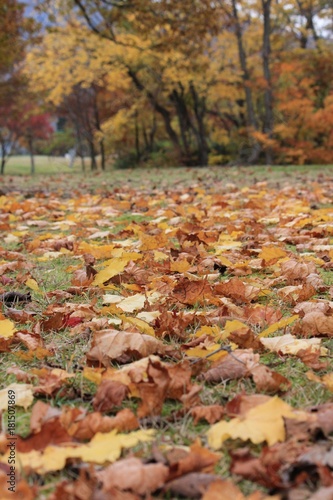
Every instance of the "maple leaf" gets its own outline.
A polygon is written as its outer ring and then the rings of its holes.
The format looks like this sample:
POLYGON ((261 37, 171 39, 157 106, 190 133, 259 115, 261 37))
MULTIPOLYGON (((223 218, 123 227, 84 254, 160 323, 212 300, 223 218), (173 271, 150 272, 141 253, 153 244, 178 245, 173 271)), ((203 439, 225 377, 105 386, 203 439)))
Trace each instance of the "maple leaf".
MULTIPOLYGON (((108 433, 96 433, 88 444, 73 446, 48 446, 41 452, 35 450, 25 453, 17 453, 20 466, 25 470, 37 472, 39 474, 45 474, 48 472, 60 470, 64 468, 66 464, 66 460, 70 458, 77 458, 91 463, 102 464, 106 462, 114 462, 120 455, 123 448, 130 448, 135 446, 141 442, 150 442, 153 438, 154 430, 145 430, 135 431, 129 434, 119 434, 114 429, 108 433)), ((0 459, 1 463, 7 461, 7 454, 0 459)))
POLYGON ((13 337, 16 330, 15 331, 15 326, 13 322, 7 319, 2 319, 4 320, 0 320, 0 337, 4 338, 8 338, 13 337))
POLYGON ((114 330, 102 330, 95 333, 90 351, 86 354, 88 359, 98 361, 107 366, 110 360, 115 360, 119 359, 124 355, 134 358, 145 357, 151 354, 156 353, 163 354, 165 351, 165 346, 157 339, 149 335, 131 332, 114 330))
POLYGON ((143 464, 140 459, 132 457, 126 459, 120 460, 115 463, 108 466, 102 471, 97 473, 97 478, 102 482, 102 488, 104 492, 111 492, 115 488, 122 490, 128 490, 139 493, 141 495, 147 495, 152 492, 163 486, 169 474, 169 468, 162 464, 143 464))
POLYGON ((270 445, 285 440, 285 433, 283 417, 294 418, 298 418, 289 405, 276 396, 268 401, 249 410, 242 419, 237 417, 228 422, 222 421, 213 425, 207 433, 209 445, 214 449, 219 449, 227 438, 249 440, 256 444, 265 441, 270 445))

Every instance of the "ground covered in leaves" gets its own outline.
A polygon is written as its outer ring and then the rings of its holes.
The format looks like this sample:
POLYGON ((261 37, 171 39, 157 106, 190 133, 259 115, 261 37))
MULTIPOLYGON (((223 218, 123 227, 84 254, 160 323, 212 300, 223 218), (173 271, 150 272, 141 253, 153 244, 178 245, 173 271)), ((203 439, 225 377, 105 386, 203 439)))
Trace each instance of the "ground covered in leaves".
POLYGON ((4 187, 0 199, 0 297, 3 307, 0 315, 1 385, 0 483, 1 499, 136 500, 154 498, 252 499, 327 499, 333 497, 333 378, 331 353, 333 332, 333 180, 326 174, 291 176, 274 184, 255 179, 246 186, 235 177, 233 182, 225 182, 222 170, 213 176, 194 175, 164 183, 146 178, 140 182, 95 182, 93 189, 88 180, 69 189, 66 181, 25 186, 13 180, 4 187))

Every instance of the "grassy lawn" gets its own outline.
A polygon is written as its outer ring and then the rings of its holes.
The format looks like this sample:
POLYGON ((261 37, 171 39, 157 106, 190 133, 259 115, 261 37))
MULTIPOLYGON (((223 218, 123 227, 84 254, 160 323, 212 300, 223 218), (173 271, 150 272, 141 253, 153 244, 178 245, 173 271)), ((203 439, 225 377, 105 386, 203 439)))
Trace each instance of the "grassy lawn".
MULTIPOLYGON (((29 174, 29 157, 12 157, 0 182, 0 199, 2 240, 0 244, 0 295, 8 292, 31 293, 32 302, 2 308, 3 321, 12 320, 16 330, 14 337, 1 338, 0 377, 2 389, 15 382, 31 384, 35 389, 34 402, 40 401, 61 412, 66 408, 76 408, 91 414, 95 411, 93 400, 99 386, 101 373, 108 376, 134 359, 117 358, 106 367, 89 362, 89 353, 100 328, 136 332, 132 322, 140 311, 162 313, 173 318, 158 339, 174 351, 162 359, 176 366, 180 359, 198 364, 198 375, 193 368, 192 383, 201 385, 201 405, 224 405, 238 395, 268 394, 264 389, 259 390, 251 377, 227 378, 216 384, 201 378, 212 364, 203 354, 203 362, 187 354, 186 347, 201 327, 225 329, 226 320, 244 314, 241 320, 250 326, 255 338, 273 322, 249 323, 244 311, 257 305, 263 315, 266 308, 287 318, 294 316, 293 308, 300 302, 330 302, 332 295, 332 270, 327 264, 332 256, 332 166, 174 168, 116 170, 83 174, 78 164, 71 171, 62 159, 36 158, 37 171, 33 179, 29 174), (303 286, 305 280, 295 277, 295 283, 282 273, 280 266, 285 260, 315 266, 315 277, 322 282, 303 301, 297 290, 280 293, 289 286, 303 286), (156 289, 160 291, 160 302, 151 304, 146 301, 141 309, 124 312, 115 307, 105 308, 102 295, 109 294, 127 299, 136 294, 148 294, 156 289), (212 291, 208 299, 189 300, 175 297, 179 283, 194 283, 207 280, 212 291), (93 262, 94 273, 100 273, 113 262, 129 257, 126 267, 95 287, 87 277, 86 256, 93 262), (249 287, 259 287, 262 293, 249 299, 240 293, 231 292, 223 306, 216 297, 224 297, 219 287, 236 278, 249 287), (278 247, 285 254, 269 262, 257 257, 266 245, 278 247), (52 376, 60 372, 68 376, 51 391, 41 387, 53 369, 52 376), (224 259, 232 262, 222 274, 213 266, 224 259), (59 312, 67 320, 59 325, 54 319, 59 312), (73 316, 79 323, 68 324, 68 318, 73 316), (21 311, 33 314, 22 320, 21 311), (317 248, 311 248, 311 239, 316 239, 317 248), (192 321, 182 323, 183 319, 192 315, 192 321), (91 376, 84 375, 88 364, 91 376), (78 275, 86 283, 80 286, 78 275)), ((286 403, 299 410, 332 401, 332 388, 319 379, 333 371, 333 332, 326 334, 313 333, 310 337, 319 337, 328 354, 319 358, 323 364, 316 371, 317 379, 307 377, 311 368, 298 356, 258 349, 259 363, 289 380, 289 389, 274 392, 286 403)), ((124 457, 133 454, 150 464, 166 448, 191 446, 198 438, 208 448, 206 434, 211 426, 203 420, 195 424, 189 408, 176 398, 166 398, 159 415, 148 414, 139 419, 141 429, 154 429, 158 449, 144 443, 122 453, 124 457)), ((23 475, 30 487, 37 486, 37 499, 47 500, 60 482, 83 481, 83 475, 98 471, 102 467, 70 460, 61 469, 38 473, 33 470, 23 475)), ((229 438, 222 446, 220 459, 212 472, 225 479, 230 477, 245 495, 262 490, 269 496, 270 489, 229 472, 232 452, 245 446, 257 458, 266 444, 229 438)), ((33 405, 17 409, 17 435, 31 439, 31 418, 33 405)), ((119 410, 128 409, 137 414, 141 403, 140 397, 133 395, 102 415, 114 417, 119 410)), ((292 332, 294 326, 276 326, 270 337, 292 332)), ((176 495, 157 491, 152 498, 181 498, 176 495)), ((202 345, 203 353, 214 340, 211 332, 202 345)), ((149 325, 157 331, 159 323, 153 322, 149 325)), ((301 317, 295 321, 302 327, 301 317)))
POLYGON ((73 168, 69 168, 67 160, 62 157, 35 156, 36 172, 35 178, 30 177, 30 156, 12 156, 6 166, 5 174, 0 180, 1 185, 16 185, 19 189, 30 186, 43 188, 47 185, 62 189, 67 187, 71 189, 77 187, 84 189, 107 189, 112 186, 121 185, 125 182, 130 184, 134 187, 150 186, 156 183, 161 187, 180 183, 185 187, 197 183, 209 187, 215 183, 221 181, 230 184, 230 188, 246 186, 258 182, 267 182, 269 186, 280 188, 279 183, 301 184, 308 181, 322 181, 333 174, 333 166, 322 165, 304 166, 273 166, 230 167, 226 166, 201 168, 172 167, 166 168, 140 168, 116 170, 109 166, 106 172, 91 172, 87 158, 86 165, 86 172, 82 172, 80 160, 76 160, 73 168))

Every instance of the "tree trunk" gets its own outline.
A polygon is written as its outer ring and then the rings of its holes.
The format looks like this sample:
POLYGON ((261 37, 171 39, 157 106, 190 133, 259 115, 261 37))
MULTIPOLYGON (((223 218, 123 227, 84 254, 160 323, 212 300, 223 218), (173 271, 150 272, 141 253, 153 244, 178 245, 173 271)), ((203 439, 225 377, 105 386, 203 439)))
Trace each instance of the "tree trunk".
POLYGON ((170 95, 170 99, 174 102, 178 119, 180 134, 184 152, 187 159, 187 161, 191 158, 191 153, 188 139, 187 135, 190 127, 190 120, 187 109, 186 104, 183 97, 184 91, 182 86, 179 82, 180 94, 175 88, 170 95))
MULTIPOLYGON (((246 53, 244 48, 242 31, 237 10, 236 0, 232 0, 232 12, 235 28, 235 32, 237 40, 238 52, 242 75, 243 85, 245 96, 247 119, 247 124, 249 128, 255 131, 258 130, 258 125, 255 113, 253 102, 251 87, 250 74, 248 69, 246 53)), ((248 159, 248 163, 254 163, 258 159, 261 149, 259 143, 252 139, 252 149, 248 159)))
POLYGON ((198 125, 195 129, 195 133, 197 141, 198 151, 198 158, 200 166, 207 166, 208 162, 208 146, 206 138, 206 133, 204 123, 204 116, 206 112, 205 98, 200 99, 197 93, 193 83, 190 83, 190 91, 193 99, 193 103, 194 111, 196 119, 198 125))
POLYGON ((135 112, 134 116, 135 126, 135 143, 136 157, 136 161, 139 162, 141 157, 140 146, 139 128, 138 119, 138 113, 136 109, 135 112))
POLYGON ((0 174, 3 175, 4 175, 6 160, 7 160, 6 153, 5 144, 1 142, 1 161, 0 174))
MULTIPOLYGON (((100 132, 101 136, 103 133, 101 127, 99 113, 97 99, 97 91, 98 90, 94 89, 95 94, 94 95, 94 106, 95 126, 97 131, 100 132)), ((101 167, 104 172, 105 169, 105 165, 106 161, 105 154, 104 140, 102 136, 100 141, 100 145, 101 163, 101 167)))
POLYGON ((33 146, 33 137, 31 133, 29 133, 28 138, 28 143, 30 158, 31 171, 30 169, 31 176, 35 174, 35 164, 33 146))
MULTIPOLYGON (((271 31, 270 20, 271 0, 262 0, 263 13, 264 19, 263 44, 263 71, 266 84, 264 95, 264 103, 265 107, 264 120, 264 125, 263 130, 269 139, 272 139, 273 129, 273 97, 271 77, 270 64, 271 45, 270 44, 270 35, 271 31)), ((271 164, 273 160, 273 153, 271 147, 267 147, 265 151, 266 159, 266 164, 271 164)))
POLYGON ((128 74, 132 80, 137 89, 145 93, 151 104, 157 113, 158 112, 160 114, 163 120, 166 131, 171 141, 179 156, 182 157, 182 149, 177 134, 173 128, 171 122, 171 116, 169 111, 157 101, 154 95, 150 91, 146 89, 142 83, 138 78, 135 72, 128 68, 127 70, 128 74))
POLYGON ((90 155, 91 165, 91 169, 92 171, 97 170, 96 155, 95 149, 94 145, 92 141, 89 142, 90 155))

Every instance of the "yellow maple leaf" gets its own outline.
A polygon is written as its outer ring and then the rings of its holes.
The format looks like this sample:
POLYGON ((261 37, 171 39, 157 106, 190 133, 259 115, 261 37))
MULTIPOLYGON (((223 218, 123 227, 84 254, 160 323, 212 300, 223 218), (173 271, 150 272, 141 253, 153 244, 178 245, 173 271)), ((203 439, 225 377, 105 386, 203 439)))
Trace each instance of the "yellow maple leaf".
POLYGON ((110 279, 114 276, 121 273, 129 262, 127 258, 114 258, 108 266, 97 273, 92 284, 96 286, 101 285, 110 279))
MULTIPOLYGON (((78 458, 84 461, 99 464, 103 464, 106 462, 113 462, 118 459, 121 454, 123 448, 130 448, 135 446, 141 442, 148 442, 153 439, 155 431, 151 430, 142 430, 125 434, 117 434, 116 430, 106 433, 97 433, 88 444, 78 445, 48 446, 42 451, 33 450, 27 453, 17 453, 17 463, 24 469, 35 472, 39 474, 45 474, 49 472, 63 469, 66 464, 66 460, 72 458, 78 458)), ((5 462, 8 455, 1 457, 1 462, 5 462)))
POLYGON ((5 338, 9 338, 13 336, 16 330, 15 327, 14 323, 8 319, 3 319, 5 320, 0 320, 0 337, 5 338))
POLYGON ((145 321, 139 318, 135 318, 123 315, 119 315, 119 318, 122 319, 124 323, 129 323, 136 326, 140 332, 150 335, 154 337, 155 337, 155 332, 153 328, 145 321))
POLYGON ((38 284, 35 279, 29 278, 25 283, 26 286, 36 292, 40 291, 38 284))
POLYGON ((244 417, 237 417, 228 422, 224 421, 219 422, 213 425, 207 433, 209 445, 214 449, 219 449, 227 438, 249 440, 256 444, 266 441, 270 446, 285 439, 285 431, 283 417, 293 418, 301 418, 301 415, 298 417, 290 406, 278 397, 274 397, 267 402, 251 409, 246 413, 244 417))
POLYGON ((266 263, 270 263, 270 262, 278 260, 287 256, 286 252, 280 248, 275 246, 264 246, 258 256, 258 257, 266 261, 266 263))

